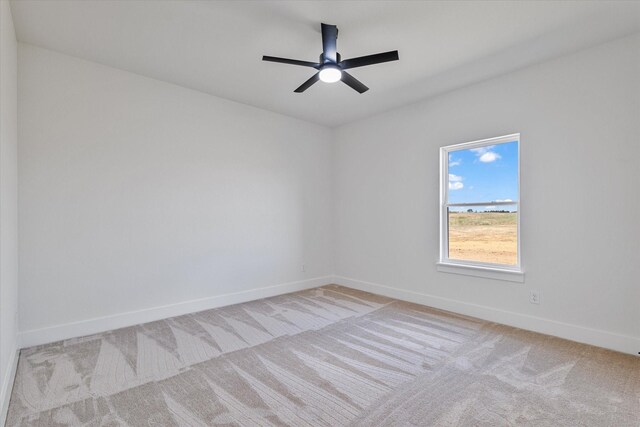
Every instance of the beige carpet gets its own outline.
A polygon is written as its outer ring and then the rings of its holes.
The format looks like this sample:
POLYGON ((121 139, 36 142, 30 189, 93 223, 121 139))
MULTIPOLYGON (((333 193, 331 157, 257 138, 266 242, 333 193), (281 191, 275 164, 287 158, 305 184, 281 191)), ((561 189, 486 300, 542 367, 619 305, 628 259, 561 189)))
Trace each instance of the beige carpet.
POLYGON ((212 425, 301 426, 381 425, 478 426, 516 425, 539 426, 640 426, 640 358, 486 322, 332 285, 287 295, 202 312, 21 351, 18 371, 9 411, 8 426, 208 426, 212 425))

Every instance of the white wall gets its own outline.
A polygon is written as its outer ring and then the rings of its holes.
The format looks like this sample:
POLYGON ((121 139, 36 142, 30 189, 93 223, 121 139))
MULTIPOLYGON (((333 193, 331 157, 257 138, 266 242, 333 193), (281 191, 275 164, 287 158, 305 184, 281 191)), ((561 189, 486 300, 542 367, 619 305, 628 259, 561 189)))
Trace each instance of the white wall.
POLYGON ((640 156, 640 36, 636 35, 519 71, 339 128, 335 146, 335 176, 336 272, 341 283, 520 326, 634 353, 640 352, 640 178, 638 166, 640 156), (522 258, 526 283, 520 284, 437 272, 439 219, 438 214, 439 146, 521 132, 522 258), (542 291, 542 305, 528 304, 530 289, 542 291))
POLYGON ((0 425, 2 425, 8 401, 17 347, 17 336, 18 284, 17 193, 17 67, 17 46, 9 2, 2 0, 0 4, 0 425))
MULTIPOLYGON (((75 329, 74 323, 97 318, 327 276, 333 273, 331 239, 331 131, 326 128, 29 45, 19 44, 19 98, 20 282, 20 323, 26 345, 149 319, 147 315, 103 319, 75 329)), ((183 312, 240 299, 218 300, 182 306, 183 312)), ((326 279, 297 283, 297 287, 324 283, 326 279)), ((176 311, 159 310, 150 316, 165 317, 176 311)), ((282 292, 296 288, 286 285, 272 292, 282 292)))
POLYGON ((272 288, 274 293, 324 283, 335 268, 339 283, 633 353, 640 351, 640 286, 640 246, 638 172, 640 121, 640 36, 636 35, 348 125, 335 131, 29 45, 19 44, 20 323, 25 346, 176 313, 172 310, 139 311, 204 298, 205 303, 182 305, 184 312, 216 302, 206 298, 246 291, 250 297, 255 288, 293 282, 297 285, 272 288), (525 284, 438 273, 438 147, 516 132, 522 133, 522 247, 525 284), (542 292, 542 305, 529 305, 527 295, 532 288, 542 292), (117 316, 130 312, 143 313, 139 316, 117 316))

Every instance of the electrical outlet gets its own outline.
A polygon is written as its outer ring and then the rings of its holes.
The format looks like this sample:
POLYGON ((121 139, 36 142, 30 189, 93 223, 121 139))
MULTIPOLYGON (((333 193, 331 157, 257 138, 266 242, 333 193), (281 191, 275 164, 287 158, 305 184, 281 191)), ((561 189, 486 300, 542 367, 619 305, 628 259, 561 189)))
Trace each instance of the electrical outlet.
POLYGON ((531 304, 540 304, 541 302, 541 293, 538 291, 531 290, 529 300, 531 304))
POLYGON ((306 266, 307 265, 303 264, 301 266, 301 272, 306 272, 306 266))

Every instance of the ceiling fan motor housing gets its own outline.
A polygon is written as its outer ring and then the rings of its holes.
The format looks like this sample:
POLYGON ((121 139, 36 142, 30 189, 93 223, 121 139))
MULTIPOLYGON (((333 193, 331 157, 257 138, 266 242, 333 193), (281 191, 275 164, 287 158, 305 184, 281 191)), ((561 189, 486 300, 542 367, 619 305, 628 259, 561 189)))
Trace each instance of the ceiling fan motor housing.
POLYGON ((338 64, 341 60, 341 56, 340 54, 336 52, 336 60, 335 62, 330 59, 326 59, 324 53, 324 52, 320 54, 319 59, 319 63, 322 64, 332 63, 333 64, 338 64))

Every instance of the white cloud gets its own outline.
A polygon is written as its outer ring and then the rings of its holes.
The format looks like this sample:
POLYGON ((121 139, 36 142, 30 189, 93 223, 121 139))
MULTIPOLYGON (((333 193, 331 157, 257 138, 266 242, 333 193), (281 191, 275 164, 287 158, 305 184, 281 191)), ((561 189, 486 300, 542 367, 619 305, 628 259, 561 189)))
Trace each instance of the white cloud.
POLYGON ((449 154, 448 159, 449 163, 448 166, 451 167, 457 166, 461 164, 463 160, 459 159, 455 160, 452 154, 449 154))
POLYGON ((495 202, 511 202, 514 200, 510 199, 499 199, 495 200, 495 202))
POLYGON ((481 162, 485 163, 489 163, 501 158, 499 154, 494 151, 492 151, 495 147, 495 145, 486 146, 477 148, 470 149, 470 151, 474 152, 481 162))
POLYGON ((463 177, 458 175, 453 174, 449 174, 448 179, 449 177, 449 189, 452 190, 457 190, 461 189, 465 186, 464 185, 461 181, 463 180, 463 177))
POLYGON ((479 158, 480 161, 486 163, 490 163, 502 157, 499 154, 494 152, 488 151, 481 155, 479 158))
POLYGON ((485 206, 485 209, 488 210, 495 210, 496 206, 485 206))

